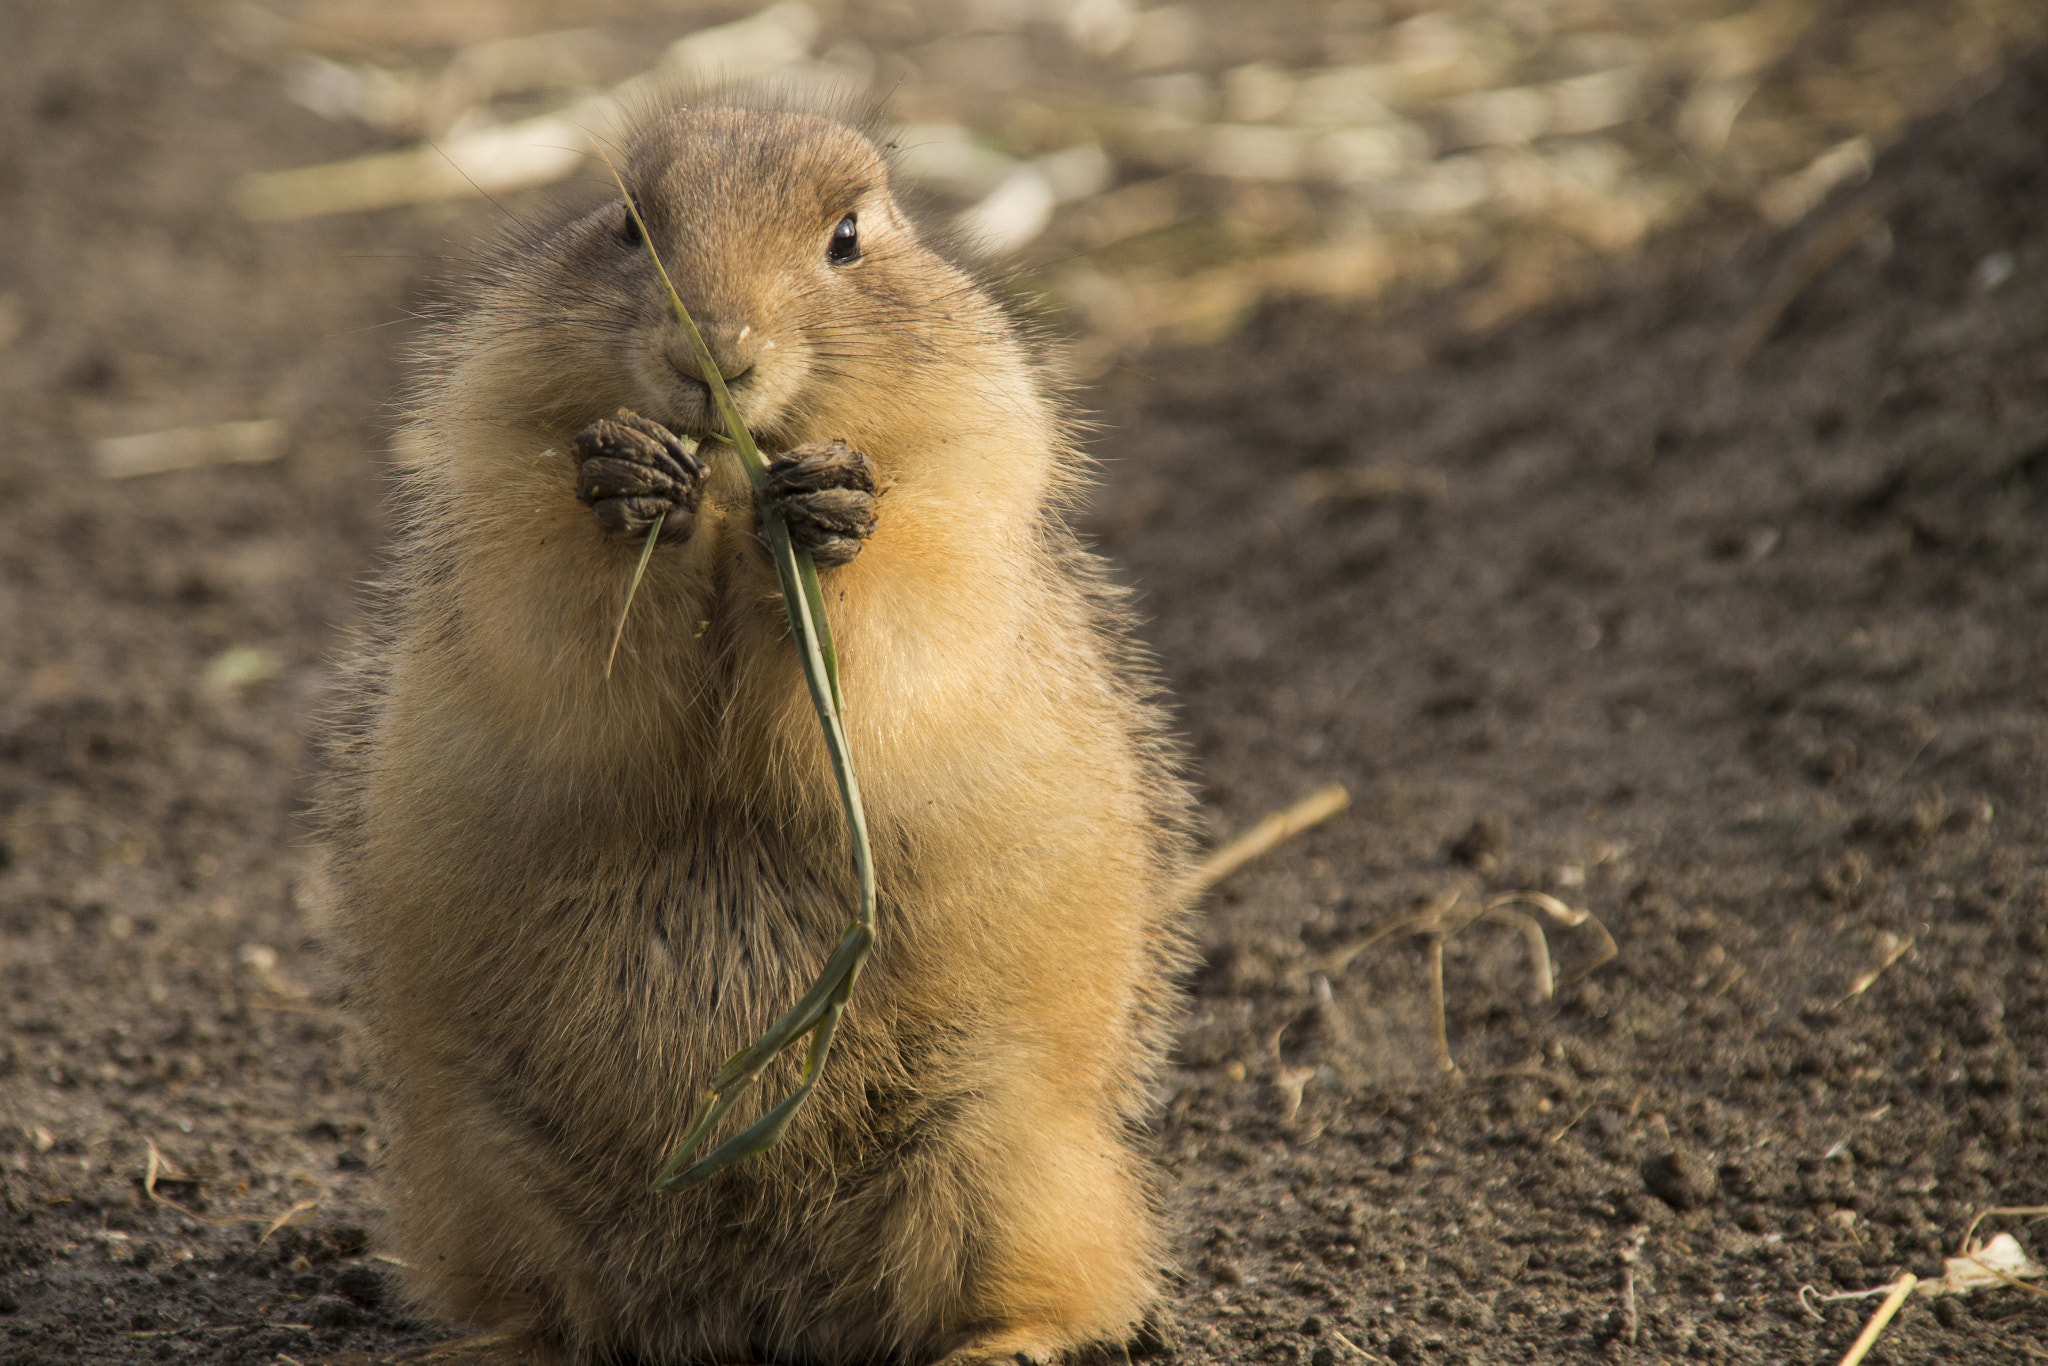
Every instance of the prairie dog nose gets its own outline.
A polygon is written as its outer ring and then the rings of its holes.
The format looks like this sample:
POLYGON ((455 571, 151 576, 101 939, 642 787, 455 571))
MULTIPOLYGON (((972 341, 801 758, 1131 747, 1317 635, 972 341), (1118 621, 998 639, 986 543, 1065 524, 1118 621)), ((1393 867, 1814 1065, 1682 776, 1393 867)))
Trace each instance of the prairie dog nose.
MULTIPOLYGON (((752 370, 760 353, 764 349, 762 335, 750 325, 717 321, 699 322, 699 329, 722 379, 729 384, 742 383, 752 370)), ((683 376, 701 382, 706 380, 699 358, 688 337, 678 329, 666 348, 671 365, 683 376)))

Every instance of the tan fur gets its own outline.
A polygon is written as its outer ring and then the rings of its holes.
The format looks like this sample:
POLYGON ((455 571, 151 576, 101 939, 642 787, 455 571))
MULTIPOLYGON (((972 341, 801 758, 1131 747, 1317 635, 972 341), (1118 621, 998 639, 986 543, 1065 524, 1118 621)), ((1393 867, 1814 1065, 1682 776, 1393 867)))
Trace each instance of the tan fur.
MULTIPOLYGON (((619 240, 622 205, 517 241, 440 338, 402 447, 402 536, 376 630, 337 722, 328 824, 362 1012, 385 1080, 391 1245, 427 1309, 514 1337, 538 1359, 819 1363, 1047 1357, 1128 1336, 1155 1301, 1165 1252, 1140 1129, 1170 1024, 1183 943, 1184 798, 1116 601, 1057 514, 1077 469, 1063 415, 1026 340, 974 282, 919 240, 890 198, 882 155, 862 133, 810 115, 699 108, 658 117, 633 142, 627 178, 679 287, 725 364, 757 366, 740 406, 768 451, 840 438, 871 456, 881 485, 876 532, 856 559, 823 575, 881 884, 880 944, 858 984, 824 1079, 781 1145, 678 1195, 648 1191, 720 1061, 759 1035, 809 984, 854 910, 849 841, 743 475, 721 452, 691 539, 655 553, 608 683, 603 658, 639 547, 607 541, 574 492, 573 435, 623 405, 682 431, 710 428, 676 324, 642 254, 619 240), (856 206, 866 254, 851 268, 825 261, 826 236, 856 206)), ((787 1065, 766 1078, 743 1120, 788 1088, 787 1065)))

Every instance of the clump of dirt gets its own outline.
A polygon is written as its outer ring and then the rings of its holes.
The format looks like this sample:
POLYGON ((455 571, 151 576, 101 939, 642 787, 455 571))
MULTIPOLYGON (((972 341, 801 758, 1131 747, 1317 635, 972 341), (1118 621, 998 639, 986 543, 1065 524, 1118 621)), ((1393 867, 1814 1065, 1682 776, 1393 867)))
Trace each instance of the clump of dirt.
MULTIPOLYGON (((1728 339, 1847 203, 1790 236, 1717 257, 1721 237, 1678 238, 1578 305, 1474 339, 1439 294, 1369 317, 1281 305, 1217 348, 1154 353, 1095 393, 1109 473, 1090 526, 1143 595, 1220 836, 1334 778, 1354 791, 1352 810, 1220 886, 1160 1135, 1186 1240, 1166 1359, 1446 1362, 1823 1359, 1847 1344, 1870 1301, 1800 1301, 1938 1267, 1977 1208, 2048 1203, 2048 632, 2048 161, 2048 61, 2032 59, 1992 95, 1921 126, 1877 166, 1873 222, 1808 283, 1745 365, 1724 367, 1728 339), (1452 1076, 1438 1068, 1422 937, 1368 935, 1420 909, 1532 889, 1592 911, 1620 952, 1593 972, 1598 936, 1549 923, 1559 990, 1535 1000, 1528 940, 1516 926, 1477 920, 1441 942, 1452 1076)), ((0 1203, 0 1358, 263 1362, 391 1353, 446 1335, 391 1302, 375 1251, 377 1123, 328 978, 299 813, 313 761, 300 738, 381 535, 381 410, 417 292, 490 221, 399 216, 255 230, 225 208, 236 173, 363 151, 352 136, 280 102, 271 78, 149 7, 78 4, 0 35, 0 214, 17 249, 0 260, 0 559, 0 1203), (87 472, 93 437, 261 412, 285 419, 291 453, 280 463, 108 484, 87 472)), ((1880 1350, 1963 1363, 2010 1363, 2048 1334, 2041 1298, 2007 1290, 1907 1307, 1880 1350)))

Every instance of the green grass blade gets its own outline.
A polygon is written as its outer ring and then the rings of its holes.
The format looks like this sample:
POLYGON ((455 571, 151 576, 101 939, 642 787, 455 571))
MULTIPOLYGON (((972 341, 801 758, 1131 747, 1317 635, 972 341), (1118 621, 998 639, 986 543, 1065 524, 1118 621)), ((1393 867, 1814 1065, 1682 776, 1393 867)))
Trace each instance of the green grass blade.
POLYGON ((872 943, 873 933, 857 923, 851 925, 810 991, 753 1046, 732 1058, 710 1082, 710 1091, 721 1094, 744 1080, 750 1080, 795 1039, 810 1030, 823 1015, 841 984, 850 978, 872 943))
POLYGON ((656 1176, 653 1185, 656 1190, 667 1188, 671 1184, 675 1173, 701 1145, 707 1136, 737 1103, 743 1093, 743 1089, 722 1096, 714 1090, 709 1097, 709 1104, 693 1123, 691 1128, 679 1144, 676 1152, 656 1176))
POLYGON ((809 549, 801 546, 792 546, 809 612, 816 629, 825 673, 830 685, 834 710, 843 716, 844 702, 840 691, 836 653, 813 560, 809 549))
POLYGON ((704 1179, 731 1162, 764 1150, 779 1140, 819 1077, 839 1020, 875 936, 877 897, 872 854, 861 797, 842 720, 844 706, 836 656, 816 569, 808 550, 793 543, 786 525, 764 498, 768 465, 738 413, 713 355, 675 288, 637 206, 618 171, 606 160, 678 318, 689 339, 727 435, 752 483, 789 621, 838 785, 854 855, 858 892, 857 917, 811 991, 753 1046, 719 1070, 698 1120, 654 1183, 657 1190, 674 1190, 704 1179), (675 1173, 773 1059, 806 1033, 813 1035, 801 1084, 763 1117, 679 1175, 675 1173))
POLYGON ((701 1161, 676 1175, 667 1175, 682 1158, 674 1158, 655 1183, 656 1190, 675 1190, 696 1184, 732 1162, 758 1153, 774 1145, 784 1135, 799 1106, 809 1095, 821 1074, 844 1004, 843 998, 834 1001, 825 1015, 815 1024, 802 1080, 795 1090, 748 1128, 726 1141, 701 1161))
POLYGON ((620 645, 630 609, 638 590, 666 518, 665 509, 650 528, 620 611, 605 664, 604 677, 608 680, 611 675, 614 661, 620 645))

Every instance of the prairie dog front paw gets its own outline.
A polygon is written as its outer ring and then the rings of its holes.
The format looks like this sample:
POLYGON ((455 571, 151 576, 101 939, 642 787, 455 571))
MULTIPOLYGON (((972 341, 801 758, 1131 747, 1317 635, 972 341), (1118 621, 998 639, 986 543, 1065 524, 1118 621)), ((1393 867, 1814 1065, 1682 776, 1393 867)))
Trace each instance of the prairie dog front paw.
POLYGON ((611 539, 638 539, 658 520, 662 518, 661 543, 679 543, 690 536, 708 472, 707 464, 666 427, 622 408, 614 417, 596 421, 576 436, 574 446, 578 464, 577 497, 591 507, 604 531, 611 539))
POLYGON ((853 559, 875 527, 877 486, 872 464, 866 455, 839 440, 796 447, 769 463, 765 499, 785 521, 793 540, 809 549, 817 566, 827 567, 845 564, 853 559))

